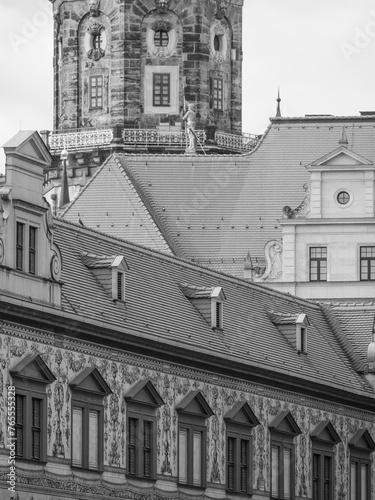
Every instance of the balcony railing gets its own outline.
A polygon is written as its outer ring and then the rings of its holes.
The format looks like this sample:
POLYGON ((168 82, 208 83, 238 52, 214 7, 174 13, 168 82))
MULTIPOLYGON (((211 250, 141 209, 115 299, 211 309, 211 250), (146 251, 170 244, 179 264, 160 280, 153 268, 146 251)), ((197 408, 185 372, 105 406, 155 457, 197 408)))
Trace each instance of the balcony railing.
POLYGON ((90 130, 78 130, 73 132, 61 133, 51 133, 48 139, 50 150, 61 150, 65 148, 70 150, 93 147, 94 146, 98 146, 109 145, 113 139, 113 129, 94 129, 90 130))
POLYGON ((238 152, 247 152, 252 150, 256 145, 259 141, 259 137, 252 134, 248 134, 236 135, 217 131, 215 134, 215 140, 218 145, 227 149, 232 150, 238 152))
MULTIPOLYGON (((189 139, 186 131, 180 130, 146 129, 123 129, 120 137, 114 142, 114 133, 113 129, 88 129, 65 132, 51 133, 48 136, 48 144, 52 153, 56 153, 65 148, 71 151, 88 149, 93 147, 108 146, 115 142, 121 146, 121 138, 123 145, 136 149, 138 147, 156 147, 161 146, 179 149, 188 147, 189 139)), ((251 151, 255 147, 259 140, 259 136, 248 134, 238 135, 215 131, 215 140, 217 145, 227 150, 239 153, 251 151)), ((207 138, 205 130, 196 130, 199 150, 204 146, 207 138)))

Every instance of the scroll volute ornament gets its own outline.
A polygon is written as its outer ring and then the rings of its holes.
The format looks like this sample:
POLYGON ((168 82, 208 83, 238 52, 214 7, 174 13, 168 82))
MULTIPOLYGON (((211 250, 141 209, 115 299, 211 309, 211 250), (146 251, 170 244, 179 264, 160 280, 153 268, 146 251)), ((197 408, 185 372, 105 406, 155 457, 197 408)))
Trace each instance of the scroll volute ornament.
POLYGON ((164 14, 168 11, 169 7, 170 0, 155 0, 156 8, 157 12, 160 14, 164 14))

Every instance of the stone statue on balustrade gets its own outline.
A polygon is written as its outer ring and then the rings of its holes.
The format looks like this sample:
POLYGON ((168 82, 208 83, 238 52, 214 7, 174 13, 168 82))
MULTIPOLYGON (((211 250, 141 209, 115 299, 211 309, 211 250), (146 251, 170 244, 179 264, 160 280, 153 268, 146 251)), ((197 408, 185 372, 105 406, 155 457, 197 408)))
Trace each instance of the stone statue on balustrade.
POLYGON ((195 154, 197 146, 197 137, 195 132, 196 120, 196 109, 194 104, 190 103, 188 106, 188 110, 184 116, 183 119, 186 123, 187 130, 189 138, 189 145, 185 152, 187 154, 195 154))

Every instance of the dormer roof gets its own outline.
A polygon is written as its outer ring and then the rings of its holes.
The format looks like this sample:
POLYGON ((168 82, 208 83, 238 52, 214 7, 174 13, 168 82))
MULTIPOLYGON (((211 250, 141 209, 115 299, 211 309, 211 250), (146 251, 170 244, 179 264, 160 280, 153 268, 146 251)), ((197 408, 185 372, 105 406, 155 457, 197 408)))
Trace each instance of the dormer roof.
POLYGON ((304 313, 291 314, 287 313, 279 313, 272 311, 269 314, 270 320, 276 325, 285 325, 298 324, 308 326, 309 322, 307 315, 304 313))
POLYGON ((96 255, 91 253, 83 252, 82 251, 81 256, 83 262, 88 268, 92 269, 96 269, 111 268, 115 267, 123 271, 129 270, 129 267, 124 256, 120 255, 114 256, 96 255))
POLYGON ((180 287, 183 292, 185 296, 191 299, 199 299, 210 298, 216 299, 221 301, 226 300, 225 294, 222 287, 218 286, 212 287, 196 286, 185 283, 181 283, 180 287))

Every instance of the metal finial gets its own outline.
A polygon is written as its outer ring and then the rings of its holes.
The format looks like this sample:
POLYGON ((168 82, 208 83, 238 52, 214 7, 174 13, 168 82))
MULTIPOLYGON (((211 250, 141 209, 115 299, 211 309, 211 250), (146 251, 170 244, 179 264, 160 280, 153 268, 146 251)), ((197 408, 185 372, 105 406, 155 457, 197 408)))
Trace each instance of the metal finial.
POLYGON ((277 102, 277 106, 276 117, 281 117, 280 103, 281 101, 279 87, 278 89, 278 96, 276 100, 277 102))
POLYGON ((339 145, 347 146, 348 145, 348 141, 345 129, 345 126, 343 126, 341 136, 339 141, 339 145))

